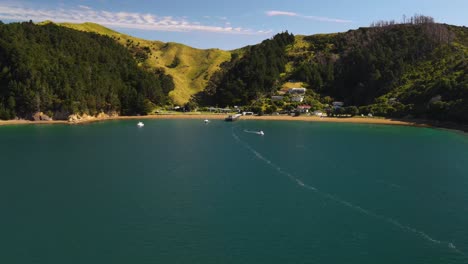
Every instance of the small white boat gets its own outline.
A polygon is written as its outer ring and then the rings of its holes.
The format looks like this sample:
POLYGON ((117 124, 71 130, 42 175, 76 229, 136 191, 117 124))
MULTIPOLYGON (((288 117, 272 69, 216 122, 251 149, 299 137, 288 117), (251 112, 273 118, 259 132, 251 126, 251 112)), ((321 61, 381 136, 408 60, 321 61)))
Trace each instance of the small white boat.
POLYGON ((139 127, 143 127, 144 125, 144 123, 142 122, 140 122, 136 125, 139 127))
POLYGON ((206 124, 210 122, 208 119, 205 119, 204 122, 206 124))
POLYGON ((258 134, 263 136, 264 134, 264 132, 263 131, 259 131, 258 134))

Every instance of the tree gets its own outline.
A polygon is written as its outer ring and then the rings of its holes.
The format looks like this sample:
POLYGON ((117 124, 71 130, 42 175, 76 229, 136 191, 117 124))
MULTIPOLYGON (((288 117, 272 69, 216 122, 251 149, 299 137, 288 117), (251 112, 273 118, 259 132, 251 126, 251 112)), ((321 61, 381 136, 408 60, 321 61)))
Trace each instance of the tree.
POLYGON ((265 109, 265 113, 267 114, 271 114, 275 112, 277 112, 277 109, 276 105, 270 105, 265 109))
POLYGON ((155 107, 155 105, 148 99, 144 99, 143 104, 143 111, 142 113, 146 115, 152 113, 152 112, 155 107))
POLYGON ((351 117, 355 116, 359 114, 359 109, 355 106, 348 106, 350 107, 346 107, 345 110, 346 114, 353 116, 351 117))
POLYGON ((184 107, 187 111, 196 111, 198 107, 198 104, 193 100, 191 100, 185 104, 184 107))

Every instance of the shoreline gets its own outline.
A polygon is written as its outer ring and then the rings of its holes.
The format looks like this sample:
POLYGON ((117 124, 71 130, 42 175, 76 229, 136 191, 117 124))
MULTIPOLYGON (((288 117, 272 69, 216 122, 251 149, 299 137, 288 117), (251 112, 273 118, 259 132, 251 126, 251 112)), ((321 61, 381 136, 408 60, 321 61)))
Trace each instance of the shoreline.
MULTIPOLYGON (((321 118, 316 116, 296 116, 281 115, 277 116, 242 116, 240 120, 254 120, 277 121, 292 121, 313 122, 336 123, 376 124, 377 125, 395 125, 404 126, 423 127, 444 128, 468 132, 468 127, 463 125, 443 123, 439 123, 435 121, 423 120, 416 119, 412 120, 408 119, 393 119, 374 117, 325 117, 321 118)), ((158 115, 136 116, 118 116, 112 117, 87 119, 74 122, 65 121, 65 120, 42 121, 14 120, 0 121, 0 126, 19 125, 51 125, 55 124, 72 125, 76 125, 115 120, 140 120, 163 119, 205 119, 224 120, 228 114, 156 114, 158 115)))

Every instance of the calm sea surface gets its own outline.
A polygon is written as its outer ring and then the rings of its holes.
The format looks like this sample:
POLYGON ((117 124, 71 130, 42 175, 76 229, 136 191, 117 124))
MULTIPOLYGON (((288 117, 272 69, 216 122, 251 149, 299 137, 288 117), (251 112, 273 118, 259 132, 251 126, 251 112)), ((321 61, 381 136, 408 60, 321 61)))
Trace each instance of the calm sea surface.
POLYGON ((213 121, 206 125, 200 120, 147 120, 143 128, 137 128, 136 121, 117 121, 78 126, 18 126, 0 127, 0 263, 42 263, 46 264, 83 263, 358 263, 422 263, 468 263, 468 135, 454 132, 422 128, 350 124, 290 122, 242 121, 232 123, 213 121), (252 133, 263 129, 265 137, 252 133))

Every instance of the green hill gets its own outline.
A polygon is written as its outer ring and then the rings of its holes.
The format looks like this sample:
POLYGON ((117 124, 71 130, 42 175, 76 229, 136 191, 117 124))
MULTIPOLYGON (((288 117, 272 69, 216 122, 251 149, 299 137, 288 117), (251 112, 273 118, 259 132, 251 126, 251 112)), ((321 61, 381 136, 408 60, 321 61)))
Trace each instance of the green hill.
POLYGON ((123 47, 109 37, 87 32, 82 32, 51 24, 41 25, 25 22, 23 23, 0 24, 0 119, 9 119, 17 117, 29 117, 35 112, 45 112, 58 118, 66 118, 69 114, 80 113, 95 114, 102 111, 107 112, 117 112, 124 115, 143 114, 149 112, 154 105, 165 105, 168 101, 167 94, 174 88, 173 79, 161 72, 152 73, 138 66, 131 54, 123 47))
POLYGON ((158 41, 151 41, 137 38, 122 34, 97 24, 91 23, 76 24, 66 23, 60 23, 59 25, 77 30, 96 33, 112 37, 127 48, 139 59, 140 65, 155 69, 162 69, 173 78, 175 85, 175 89, 169 94, 175 104, 183 104, 189 101, 192 95, 204 90, 212 74, 219 69, 219 65, 223 62, 230 60, 231 52, 217 49, 209 49, 203 50, 172 42, 166 43, 158 41))
MULTIPOLYGON (((197 96, 198 104, 241 105, 250 105, 258 109, 276 109, 286 106, 295 107, 287 101, 273 103, 267 98, 297 84, 309 88, 305 103, 312 104, 314 109, 324 109, 333 100, 342 101, 349 106, 356 106, 365 114, 370 113, 390 117, 399 117, 408 116, 468 123, 468 34, 468 28, 434 23, 431 17, 417 16, 412 24, 396 24, 383 22, 377 26, 352 30, 342 33, 290 37, 289 33, 282 33, 257 45, 247 48, 242 57, 233 56, 231 60, 223 64, 220 71, 214 74, 206 90, 197 96)), ((330 114, 345 114, 342 112, 330 114)))

